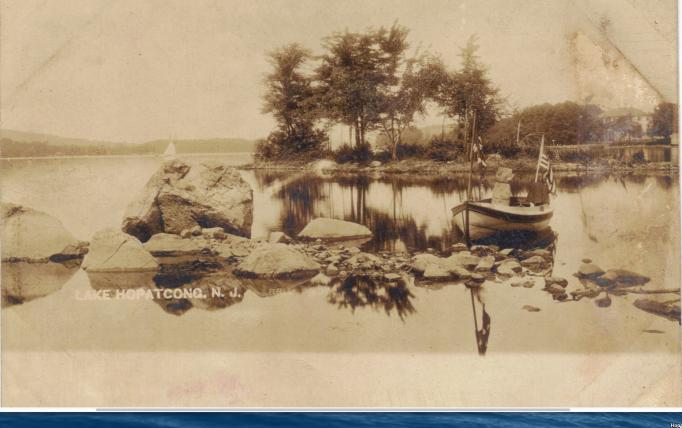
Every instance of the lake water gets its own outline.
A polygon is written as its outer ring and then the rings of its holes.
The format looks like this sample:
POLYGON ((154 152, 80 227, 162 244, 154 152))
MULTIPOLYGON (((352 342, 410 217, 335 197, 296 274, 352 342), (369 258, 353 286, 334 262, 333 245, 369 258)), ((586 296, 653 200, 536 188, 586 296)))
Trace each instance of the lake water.
MULTIPOLYGON (((122 370, 144 367, 159 376, 172 360, 185 365, 190 354, 202 366, 190 369, 202 386, 175 377, 156 386, 154 378, 140 375, 151 383, 141 388, 161 395, 151 396, 105 394, 110 403, 126 403, 135 398, 150 404, 203 403, 227 387, 231 401, 214 405, 259 404, 285 405, 302 401, 355 405, 376 402, 441 404, 522 403, 532 398, 548 403, 566 403, 586 389, 586 381, 593 389, 647 363, 642 375, 665 379, 671 367, 679 367, 680 333, 678 323, 637 309, 632 304, 638 295, 612 296, 612 306, 600 309, 593 300, 559 303, 537 285, 533 288, 510 287, 508 282, 486 282, 476 294, 459 283, 426 287, 406 277, 403 294, 389 305, 340 305, 326 286, 295 285, 287 292, 269 295, 248 284, 230 283, 239 296, 223 308, 197 305, 176 312, 150 300, 84 300, 77 298, 98 287, 82 270, 51 267, 3 268, 3 287, 10 283, 26 289, 25 303, 6 306, 2 312, 3 375, 37 389, 48 368, 57 383, 60 364, 66 364, 65 374, 87 373, 90 388, 102 388, 122 370), (346 376, 366 376, 370 366, 376 376, 396 376, 386 382, 396 388, 415 382, 413 390, 404 396, 371 396, 374 386, 363 386, 357 396, 333 394, 321 398, 323 378, 345 386, 346 376), (532 377, 541 374, 552 383, 537 387, 537 391, 505 401, 505 396, 482 398, 480 388, 487 389, 505 375, 532 377), (278 385, 295 385, 302 375, 311 392, 272 397, 254 383, 275 388, 264 376, 277 376, 278 385), (485 357, 479 356, 475 330, 480 326, 483 308, 489 318, 490 332, 485 357), (476 380, 478 387, 452 384, 428 387, 440 379, 455 379, 464 375, 476 380), (219 384, 211 383, 204 373, 222 367, 219 384), (553 399, 536 395, 553 390, 558 385, 565 388, 553 399), (291 353, 298 355, 290 367, 282 365, 291 353), (540 312, 525 312, 523 305, 538 307, 540 312), (562 378, 562 370, 575 374, 575 379, 562 378), (145 358, 152 351, 157 365, 145 358), (536 372, 526 361, 536 359, 536 372), (105 364, 105 373, 92 371, 105 364)), ((315 217, 331 217, 363 223, 374 231, 375 237, 362 247, 367 251, 442 251, 462 238, 451 221, 450 209, 463 199, 466 177, 363 176, 333 177, 312 174, 242 171, 254 190, 253 238, 266 238, 271 231, 281 230, 293 236, 315 217)), ((558 176, 558 193, 552 202, 555 212, 551 225, 555 237, 554 275, 568 278, 571 287, 580 287, 573 275, 584 258, 590 258, 603 268, 624 268, 651 277, 650 288, 679 287, 679 177, 632 175, 558 176)), ((0 160, 2 200, 29 206, 56 216, 78 239, 87 240, 100 228, 119 227, 125 207, 160 164, 159 158, 102 158, 94 159, 0 160)), ((588 403, 634 403, 643 391, 625 387, 616 396, 597 389, 588 403)), ((105 278, 115 289, 132 282, 146 287, 151 278, 105 278)), ((481 197, 490 195, 491 178, 474 183, 481 197)), ((524 194, 528 177, 519 177, 511 184, 514 193, 524 194)), ((32 393, 16 392, 10 403, 31 403, 32 393)), ((226 163, 240 164, 249 160, 243 156, 219 156, 226 163)), ((87 403, 102 403, 81 389, 75 395, 87 403)), ((75 397, 50 398, 51 403, 71 403, 75 397)), ((679 380, 667 379, 665 388, 679 388, 679 380)), ((510 394, 519 389, 511 383, 500 382, 510 394)))

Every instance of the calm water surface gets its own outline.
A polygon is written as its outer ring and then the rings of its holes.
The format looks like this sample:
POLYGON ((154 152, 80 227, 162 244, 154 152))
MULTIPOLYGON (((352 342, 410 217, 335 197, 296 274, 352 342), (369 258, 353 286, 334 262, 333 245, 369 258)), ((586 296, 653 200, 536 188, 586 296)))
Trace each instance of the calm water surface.
MULTIPOLYGON (((476 327, 480 328, 484 309, 491 326, 487 352, 679 352, 679 324, 633 308, 633 295, 614 296, 612 306, 599 309, 591 299, 559 304, 539 288, 513 288, 507 283, 486 282, 476 295, 459 283, 425 287, 406 276, 397 296, 390 295, 379 304, 366 303, 350 305, 344 290, 306 284, 283 284, 277 294, 263 292, 262 284, 244 282, 226 274, 221 283, 234 291, 234 299, 219 305, 194 302, 174 306, 146 300, 80 300, 75 297, 97 288, 153 287, 152 277, 142 275, 89 278, 84 271, 56 266, 3 266, 3 287, 15 287, 25 303, 3 307, 3 347, 11 350, 174 350, 466 352, 476 356, 476 327), (522 310, 524 304, 541 308, 540 313, 522 310)), ((282 230, 293 237, 314 217, 332 217, 363 223, 376 234, 363 248, 369 252, 443 250, 462 238, 450 220, 450 209, 463 199, 466 177, 364 176, 333 177, 308 174, 241 172, 254 190, 253 238, 266 238, 271 231, 282 230)), ((583 258, 592 259, 603 268, 625 268, 651 277, 650 288, 679 287, 679 186, 677 176, 559 176, 552 225, 556 248, 553 274, 569 278, 570 287, 580 287, 572 276, 583 258)), ((87 240, 99 229, 119 226, 125 207, 161 163, 157 158, 102 158, 86 159, 0 160, 2 200, 29 206, 56 216, 78 239, 87 240)), ((476 182, 476 191, 482 198, 490 193, 492 180, 486 177, 476 182)), ((514 193, 524 194, 529 177, 518 177, 511 186, 514 193)), ((243 156, 219 156, 222 161, 238 165, 249 160, 243 156)))

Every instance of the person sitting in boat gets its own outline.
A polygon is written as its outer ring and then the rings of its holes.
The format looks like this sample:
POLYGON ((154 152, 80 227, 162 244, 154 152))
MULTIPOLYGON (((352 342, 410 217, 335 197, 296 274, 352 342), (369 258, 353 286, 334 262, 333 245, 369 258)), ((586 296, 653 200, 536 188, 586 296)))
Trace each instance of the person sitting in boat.
POLYGON ((499 167, 496 172, 495 180, 492 192, 492 203, 498 205, 505 205, 509 207, 512 196, 510 182, 514 176, 512 169, 503 167, 499 167))
POLYGON ((550 193, 546 183, 542 182, 532 182, 530 184, 526 201, 530 206, 534 206, 545 205, 550 203, 550 193))

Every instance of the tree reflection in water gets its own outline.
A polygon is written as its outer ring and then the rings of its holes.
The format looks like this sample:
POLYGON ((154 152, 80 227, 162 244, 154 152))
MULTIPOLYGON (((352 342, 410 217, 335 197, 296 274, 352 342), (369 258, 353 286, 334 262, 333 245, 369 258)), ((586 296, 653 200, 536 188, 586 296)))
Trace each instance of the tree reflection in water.
MULTIPOLYGON (((279 214, 279 223, 274 230, 280 230, 291 236, 295 236, 315 217, 328 217, 361 223, 373 231, 373 239, 363 246, 364 250, 372 252, 385 251, 399 252, 408 251, 424 251, 429 248, 444 252, 453 244, 463 240, 462 233, 441 215, 425 221, 416 219, 414 205, 415 192, 423 192, 425 200, 442 199, 442 209, 448 219, 450 210, 457 200, 463 200, 467 182, 466 175, 458 174, 445 177, 435 177, 407 175, 384 176, 377 178, 364 175, 346 175, 320 176, 309 174, 275 178, 267 174, 256 172, 256 180, 262 188, 271 183, 271 194, 282 202, 282 208, 279 214), (388 192, 389 200, 383 206, 371 200, 377 191, 388 192), (409 191, 410 202, 404 201, 405 191, 409 191), (381 185, 380 189, 371 190, 374 184, 381 185)), ((493 182, 492 175, 473 178, 474 193, 478 199, 488 196, 493 182)), ((529 183, 534 177, 518 173, 510 184, 514 195, 527 193, 529 183)), ((586 184, 584 177, 568 178, 559 178, 558 185, 563 192, 586 184)), ((595 179, 600 183, 610 177, 599 176, 595 179)), ((381 193, 382 199, 387 194, 381 193)))
POLYGON ((411 300, 414 296, 410 291, 406 281, 402 278, 394 281, 379 281, 366 276, 356 276, 352 275, 333 285, 327 297, 327 301, 332 304, 337 304, 339 308, 348 308, 354 312, 356 308, 369 306, 375 309, 383 308, 389 317, 394 310, 403 322, 405 317, 416 312, 411 300))

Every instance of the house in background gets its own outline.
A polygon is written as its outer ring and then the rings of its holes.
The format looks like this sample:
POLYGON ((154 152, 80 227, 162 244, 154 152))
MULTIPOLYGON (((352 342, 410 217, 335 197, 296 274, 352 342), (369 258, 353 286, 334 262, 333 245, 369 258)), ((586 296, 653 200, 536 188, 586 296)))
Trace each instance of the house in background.
POLYGON ((617 108, 604 111, 601 116, 603 121, 605 130, 604 135, 604 141, 608 142, 639 139, 646 134, 649 127, 652 114, 635 108, 630 108, 624 107, 622 108, 617 108))

